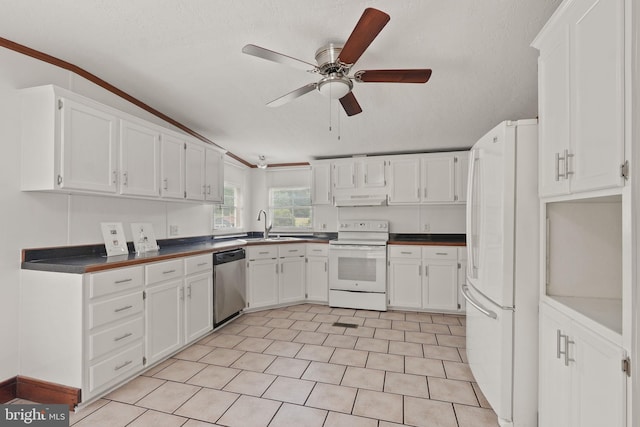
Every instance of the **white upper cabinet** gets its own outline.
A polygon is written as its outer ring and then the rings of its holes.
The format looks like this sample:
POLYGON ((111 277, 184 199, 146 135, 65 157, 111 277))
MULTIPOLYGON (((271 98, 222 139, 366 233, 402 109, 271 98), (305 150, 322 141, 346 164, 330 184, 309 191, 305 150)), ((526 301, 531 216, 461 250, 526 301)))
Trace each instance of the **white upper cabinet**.
POLYGON ((422 159, 421 173, 421 193, 422 201, 427 203, 432 202, 453 202, 455 195, 455 181, 454 156, 447 153, 445 154, 433 154, 426 156, 422 159))
POLYGON ((389 195, 388 204, 419 204, 421 199, 420 196, 420 169, 421 165, 420 158, 416 156, 399 156, 390 160, 389 177, 389 195))
POLYGON ((204 188, 206 201, 221 203, 223 202, 224 182, 224 153, 213 148, 205 147, 205 164, 204 168, 205 172, 205 179, 204 188))
POLYGON ((602 189, 625 185, 620 171, 624 162, 624 139, 625 37, 624 0, 577 0, 563 3, 532 45, 540 50, 539 65, 540 165, 539 190, 540 196, 549 196, 602 189))
POLYGON ((118 118, 110 112, 100 109, 99 104, 80 98, 72 98, 73 94, 58 90, 52 86, 46 86, 26 90, 21 93, 21 105, 22 173, 21 180, 22 190, 67 191, 86 191, 104 193, 116 193, 118 176, 117 158, 118 142, 118 118))
POLYGON ((466 195, 468 160, 468 151, 437 153, 418 155, 399 156, 389 161, 389 204, 399 204, 462 203, 466 201, 466 195))
POLYGON ((21 190, 26 191, 52 191, 120 195, 128 197, 185 199, 220 203, 223 198, 224 150, 195 141, 187 141, 176 133, 53 85, 20 90, 21 128, 21 190))
POLYGON ((185 199, 185 151, 186 143, 182 139, 163 133, 161 136, 161 148, 160 152, 161 178, 160 182, 161 188, 161 196, 164 198, 179 199, 185 199))
POLYGON ((120 194, 144 196, 160 196, 159 186, 160 166, 160 134, 157 128, 148 127, 143 124, 121 119, 120 126, 120 164, 121 168, 120 175, 120 194))
POLYGON ((312 205, 326 205, 331 204, 331 166, 329 162, 325 162, 321 163, 312 163, 312 205))
POLYGON ((386 168, 386 162, 384 159, 376 158, 367 158, 358 162, 356 166, 359 180, 358 185, 364 188, 384 188, 386 185, 386 176, 385 172, 386 168))
POLYGON ((336 191, 343 190, 354 189, 356 186, 356 163, 352 160, 345 161, 336 161, 333 165, 333 186, 336 191))

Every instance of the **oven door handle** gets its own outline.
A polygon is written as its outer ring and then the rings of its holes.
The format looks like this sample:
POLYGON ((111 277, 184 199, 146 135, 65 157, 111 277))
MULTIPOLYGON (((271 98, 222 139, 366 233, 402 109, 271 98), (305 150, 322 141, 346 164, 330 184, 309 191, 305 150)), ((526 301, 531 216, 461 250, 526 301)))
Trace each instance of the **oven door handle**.
POLYGON ((381 246, 349 245, 331 245, 329 249, 332 250, 336 250, 340 251, 343 250, 348 250, 369 251, 376 250, 385 251, 387 246, 379 245, 381 246))

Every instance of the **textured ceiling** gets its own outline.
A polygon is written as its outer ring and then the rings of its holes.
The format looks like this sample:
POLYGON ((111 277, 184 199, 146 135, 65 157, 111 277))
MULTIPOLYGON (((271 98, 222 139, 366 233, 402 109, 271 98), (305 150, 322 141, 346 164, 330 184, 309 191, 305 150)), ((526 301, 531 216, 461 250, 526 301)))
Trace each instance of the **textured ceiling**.
POLYGON ((561 1, 557 0, 399 0, 371 1, 343 0, 269 0, 255 1, 185 0, 0 0, 0 36, 75 64, 96 75, 210 139, 253 164, 262 153, 269 163, 301 162, 317 158, 357 154, 426 151, 468 147, 501 120, 537 117, 537 52, 529 44, 561 1), (364 112, 347 118, 337 101, 330 101, 315 91, 275 109, 264 104, 299 87, 318 80, 318 75, 240 53, 245 44, 251 43, 313 63, 315 51, 328 42, 345 42, 366 6, 375 7, 391 15, 391 20, 352 69, 431 68, 434 72, 428 84, 355 83, 354 92, 364 112))

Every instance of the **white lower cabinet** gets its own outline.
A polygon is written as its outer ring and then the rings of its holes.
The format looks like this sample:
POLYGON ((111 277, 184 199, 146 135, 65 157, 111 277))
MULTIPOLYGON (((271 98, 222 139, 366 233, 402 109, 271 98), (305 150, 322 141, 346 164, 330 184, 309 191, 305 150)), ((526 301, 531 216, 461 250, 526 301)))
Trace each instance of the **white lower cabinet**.
POLYGON ((146 328, 145 343, 145 348, 147 363, 151 364, 176 351, 183 345, 183 315, 184 297, 183 280, 179 279, 155 285, 146 289, 146 309, 145 324, 146 328))
POLYGON ((389 305, 394 307, 432 310, 439 311, 455 311, 459 310, 458 301, 458 259, 457 248, 453 247, 430 246, 426 247, 416 246, 391 245, 389 249, 389 305))
POLYGON ((577 427, 626 426, 626 397, 627 377, 621 366, 625 356, 624 350, 618 345, 604 338, 586 326, 544 303, 540 304, 540 344, 539 425, 547 427, 577 427))
POLYGON ((210 272, 189 276, 185 280, 185 343, 188 344, 210 331, 213 326, 213 294, 212 271, 208 271, 210 272))
POLYGON ((290 244, 255 246, 247 248, 247 267, 248 307, 252 309, 280 304, 304 301, 305 297, 305 243, 294 243, 290 244))
POLYGON ((311 243, 306 245, 306 299, 309 301, 324 303, 328 303, 328 244, 311 243))

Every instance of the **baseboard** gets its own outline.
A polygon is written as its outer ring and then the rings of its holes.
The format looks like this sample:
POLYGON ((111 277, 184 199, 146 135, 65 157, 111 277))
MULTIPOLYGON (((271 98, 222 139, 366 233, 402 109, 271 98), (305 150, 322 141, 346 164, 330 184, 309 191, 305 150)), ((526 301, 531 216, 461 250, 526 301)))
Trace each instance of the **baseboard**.
POLYGON ((81 401, 81 390, 79 389, 23 376, 18 376, 15 397, 41 403, 58 404, 67 404, 71 411, 81 401))
POLYGON ((1 382, 0 383, 0 404, 6 403, 16 398, 17 388, 17 377, 13 377, 1 382))

